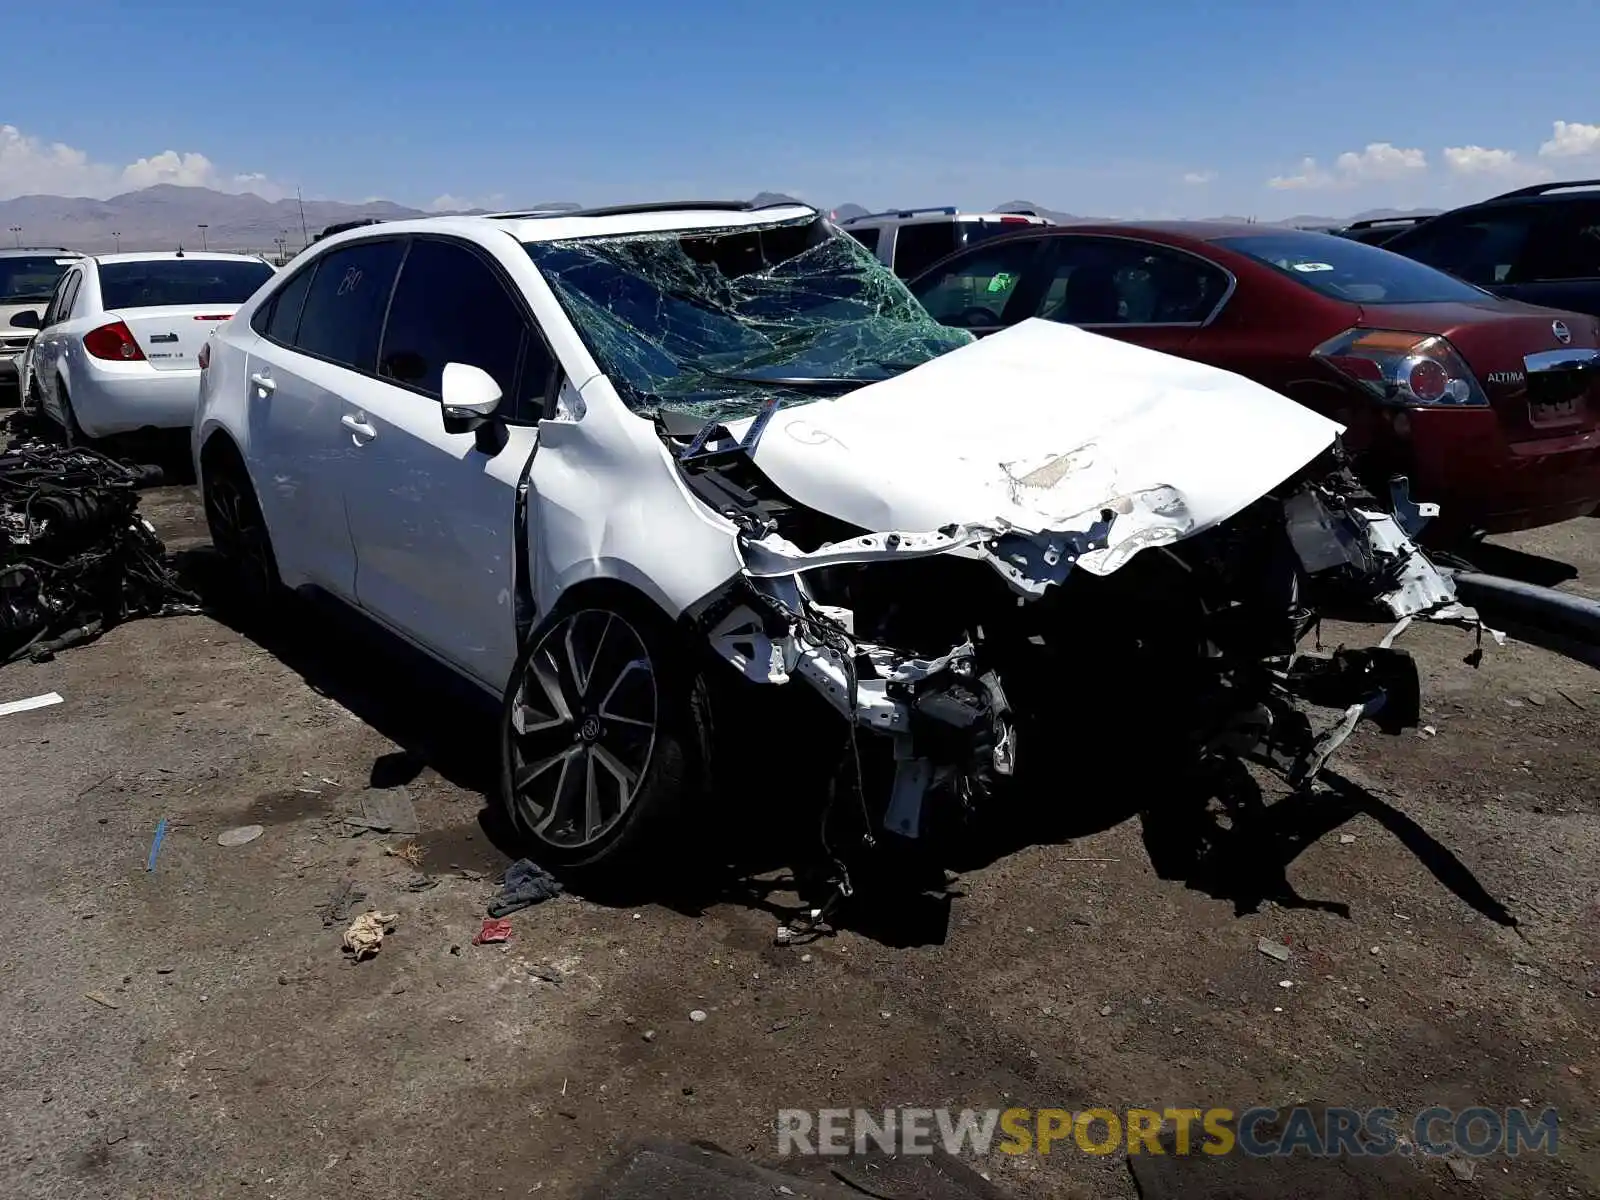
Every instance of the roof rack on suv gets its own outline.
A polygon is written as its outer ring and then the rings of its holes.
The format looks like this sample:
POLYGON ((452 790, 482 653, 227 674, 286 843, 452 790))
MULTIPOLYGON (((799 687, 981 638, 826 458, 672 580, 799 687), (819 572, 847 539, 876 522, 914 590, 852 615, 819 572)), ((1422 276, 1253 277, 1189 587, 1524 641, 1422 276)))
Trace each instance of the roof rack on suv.
POLYGON ((1354 221, 1344 228, 1348 230, 1363 230, 1391 224, 1418 224, 1432 219, 1432 215, 1413 215, 1379 218, 1373 218, 1354 221))
POLYGON ((1551 182, 1527 186, 1492 197, 1493 200, 1538 196, 1554 191, 1567 189, 1600 187, 1600 179, 1551 182))
POLYGON ((693 210, 751 212, 780 207, 812 207, 801 202, 780 201, 757 205, 749 201, 717 200, 684 200, 640 203, 601 207, 560 210, 546 209, 491 214, 494 219, 515 219, 537 217, 604 217, 693 210))
POLYGON ((366 217, 332 224, 313 237, 312 241, 316 242, 335 235, 354 229, 381 223, 384 221, 380 218, 366 217))
POLYGON ((957 215, 958 209, 953 206, 939 206, 919 208, 888 210, 862 214, 845 219, 840 224, 849 224, 860 221, 886 217, 903 219, 926 214, 957 215))

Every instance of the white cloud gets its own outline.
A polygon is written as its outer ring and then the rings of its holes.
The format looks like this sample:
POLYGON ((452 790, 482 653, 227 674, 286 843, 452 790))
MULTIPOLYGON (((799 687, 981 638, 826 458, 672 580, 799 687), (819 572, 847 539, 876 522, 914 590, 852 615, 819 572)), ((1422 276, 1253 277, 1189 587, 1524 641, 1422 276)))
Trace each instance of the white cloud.
POLYGON ((1314 157, 1306 157, 1301 162, 1298 173, 1290 176, 1277 176, 1268 180, 1268 187, 1278 190, 1313 190, 1334 186, 1337 182, 1334 176, 1321 168, 1314 157))
POLYGON ((1337 171, 1351 183, 1375 180, 1392 181, 1426 171, 1428 166, 1426 154, 1421 149, 1397 147, 1387 142, 1370 143, 1361 153, 1347 152, 1340 155, 1336 161, 1337 171))
POLYGON ((1553 123, 1553 137, 1540 145, 1539 156, 1550 158, 1567 158, 1600 154, 1600 124, 1585 124, 1558 120, 1553 123))
POLYGON ((0 125, 0 199, 30 194, 101 197, 160 184, 207 187, 228 192, 252 191, 274 199, 285 192, 260 173, 226 175, 205 154, 165 150, 122 166, 93 162, 84 151, 59 143, 47 143, 11 125, 0 125))
POLYGON ((504 207, 506 199, 504 193, 493 193, 487 196, 476 198, 465 197, 448 193, 435 197, 426 207, 429 212, 456 212, 477 209, 499 210, 504 207))
POLYGON ((1540 165, 1523 161, 1515 151, 1469 145, 1461 147, 1448 147, 1443 150, 1444 161, 1453 173, 1464 176, 1485 177, 1511 182, 1533 182, 1551 177, 1550 171, 1540 165))
POLYGON ((182 153, 168 150, 147 158, 138 159, 124 168, 121 177, 123 183, 134 189, 164 184, 180 186, 211 187, 220 182, 215 166, 205 155, 197 153, 182 153))
POLYGON ((1212 170, 1186 172, 1182 177, 1182 182, 1187 185, 1194 186, 1202 186, 1214 182, 1217 178, 1217 172, 1212 170))
POLYGON ((1425 174, 1428 168, 1427 156, 1422 149, 1397 147, 1387 142, 1370 143, 1360 152, 1349 151, 1338 155, 1332 170, 1323 169, 1314 157, 1303 158, 1296 174, 1269 178, 1267 186, 1277 190, 1315 190, 1348 188, 1375 181, 1391 182, 1425 174))

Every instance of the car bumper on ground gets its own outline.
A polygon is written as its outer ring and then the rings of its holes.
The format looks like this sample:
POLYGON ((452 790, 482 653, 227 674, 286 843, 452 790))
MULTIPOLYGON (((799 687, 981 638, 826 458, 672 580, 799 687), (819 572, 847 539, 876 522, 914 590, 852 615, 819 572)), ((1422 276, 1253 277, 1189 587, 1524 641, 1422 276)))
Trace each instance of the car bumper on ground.
POLYGON ((200 369, 157 371, 143 363, 111 364, 77 376, 69 385, 72 407, 79 423, 86 434, 97 437, 152 428, 187 430, 192 423, 198 400, 200 369))
POLYGON ((1493 412, 1411 411, 1407 437, 1412 493, 1418 499, 1440 503, 1442 523, 1496 533, 1541 527, 1584 515, 1600 506, 1600 430, 1583 430, 1518 441, 1508 440, 1493 412))

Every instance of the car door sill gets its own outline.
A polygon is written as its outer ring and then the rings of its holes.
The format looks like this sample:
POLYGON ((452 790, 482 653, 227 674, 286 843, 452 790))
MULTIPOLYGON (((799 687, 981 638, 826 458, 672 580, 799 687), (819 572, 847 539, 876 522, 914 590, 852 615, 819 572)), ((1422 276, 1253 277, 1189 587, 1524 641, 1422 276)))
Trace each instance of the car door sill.
POLYGON ((359 604, 341 597, 316 584, 308 584, 296 590, 301 595, 335 605, 384 634, 392 637, 420 653, 456 678, 472 686, 497 702, 502 698, 502 685, 488 682, 444 658, 429 647, 359 604))

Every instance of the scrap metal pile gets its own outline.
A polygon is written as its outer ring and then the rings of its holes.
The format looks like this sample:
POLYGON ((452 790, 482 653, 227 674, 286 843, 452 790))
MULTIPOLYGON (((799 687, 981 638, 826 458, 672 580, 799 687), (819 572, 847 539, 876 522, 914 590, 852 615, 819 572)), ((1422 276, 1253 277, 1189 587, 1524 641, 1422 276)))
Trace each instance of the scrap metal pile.
POLYGON ((151 525, 138 512, 138 489, 160 479, 156 468, 126 465, 91 450, 28 440, 0 453, 0 665, 26 658, 42 661, 59 649, 89 641, 129 618, 198 612, 198 597, 184 587, 166 560, 165 548, 151 525))

